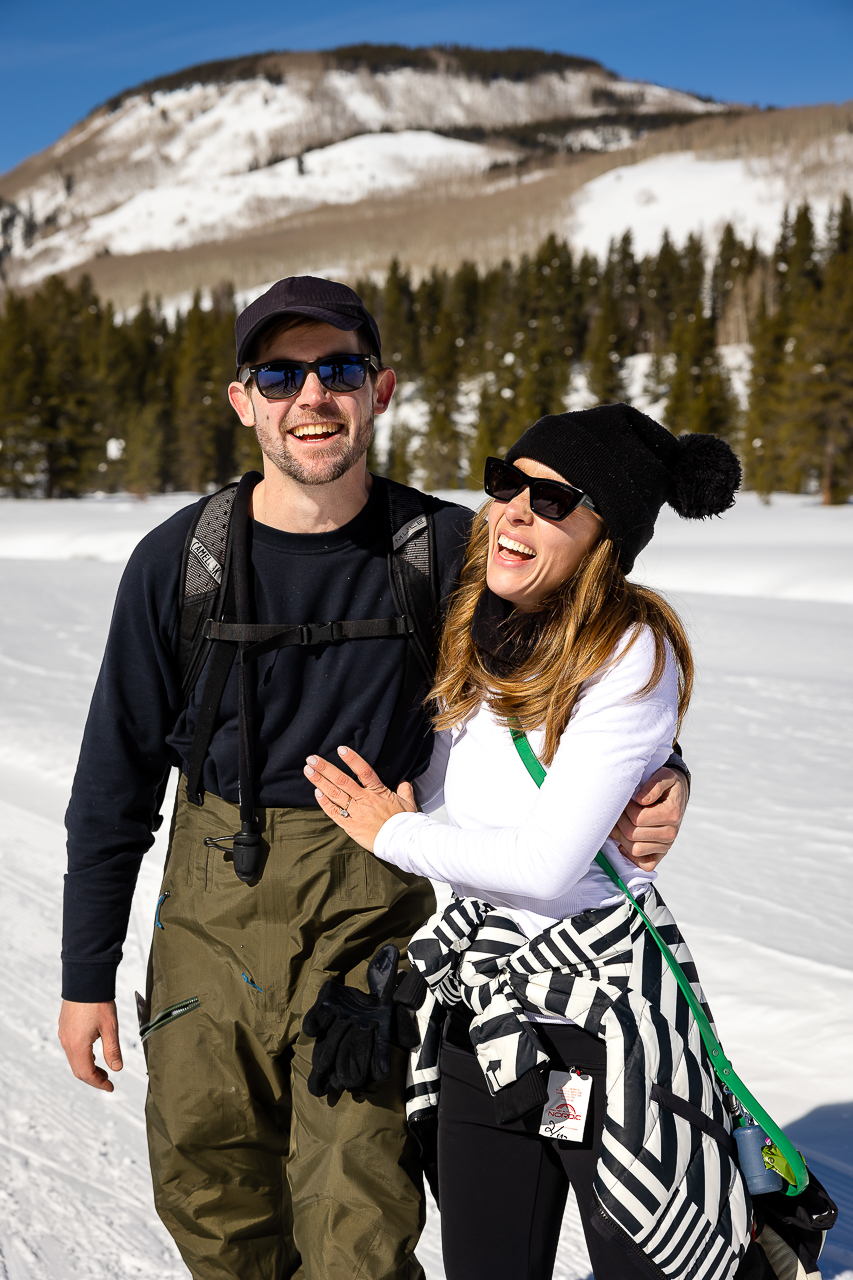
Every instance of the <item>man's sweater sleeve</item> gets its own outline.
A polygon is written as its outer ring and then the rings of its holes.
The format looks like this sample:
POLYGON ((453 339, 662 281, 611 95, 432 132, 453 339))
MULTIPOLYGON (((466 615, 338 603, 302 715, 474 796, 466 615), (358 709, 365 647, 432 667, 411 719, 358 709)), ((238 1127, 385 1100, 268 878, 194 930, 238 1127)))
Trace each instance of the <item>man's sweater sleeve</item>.
POLYGON ((146 537, 134 551, 119 587, 105 653, 90 708, 66 820, 68 835, 68 870, 65 880, 63 931, 63 998, 83 1003, 113 999, 116 973, 128 924, 131 901, 142 856, 151 845, 171 759, 166 740, 183 705, 177 661, 178 591, 182 548, 193 515, 191 508, 181 511, 146 537))

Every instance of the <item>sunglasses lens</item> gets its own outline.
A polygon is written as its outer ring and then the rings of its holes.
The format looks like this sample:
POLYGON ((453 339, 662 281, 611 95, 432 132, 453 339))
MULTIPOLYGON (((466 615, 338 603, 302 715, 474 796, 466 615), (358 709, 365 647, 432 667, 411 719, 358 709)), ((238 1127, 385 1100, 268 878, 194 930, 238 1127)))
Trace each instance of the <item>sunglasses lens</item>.
POLYGON ((576 509, 582 496, 581 491, 569 491, 552 486, 545 480, 541 480, 535 483, 535 492, 532 496, 531 509, 535 514, 551 520, 559 520, 563 519, 576 509))
POLYGON ((498 501, 503 502, 509 502, 519 491, 520 484, 517 470, 510 465, 496 459, 491 459, 487 462, 484 480, 484 487, 487 494, 498 501))
POLYGON ((258 369, 256 376, 256 383, 261 394, 268 399, 283 399, 294 395, 301 387, 304 380, 303 371, 298 364, 258 369))
POLYGON ((336 359, 320 363, 318 367, 318 376, 323 386, 330 390, 340 392, 348 392, 357 390, 364 386, 366 379, 366 363, 356 359, 336 359))

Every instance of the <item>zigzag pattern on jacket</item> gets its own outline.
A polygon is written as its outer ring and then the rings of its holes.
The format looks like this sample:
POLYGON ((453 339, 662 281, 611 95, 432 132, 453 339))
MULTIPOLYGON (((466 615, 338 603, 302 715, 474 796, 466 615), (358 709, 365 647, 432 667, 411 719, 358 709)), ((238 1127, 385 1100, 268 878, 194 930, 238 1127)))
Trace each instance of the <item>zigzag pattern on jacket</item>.
MULTIPOLYGON (((599 1212, 593 1219, 602 1231, 642 1250, 648 1271, 671 1280, 727 1280, 734 1275, 750 1240, 751 1203, 735 1161, 730 1119, 691 1010, 643 921, 629 901, 562 920, 529 941, 514 921, 478 899, 456 899, 412 937, 408 957, 428 983, 429 994, 418 1015, 422 1041, 411 1057, 407 1095, 408 1119, 415 1122, 436 1109, 440 1087, 439 1050, 444 1012, 461 1001, 474 1012, 470 1035, 493 1096, 549 1061, 525 1009, 569 1018, 607 1044, 606 1117, 594 1187, 599 1212)), ((692 957, 666 905, 651 886, 642 905, 680 964, 710 1020, 692 957)))

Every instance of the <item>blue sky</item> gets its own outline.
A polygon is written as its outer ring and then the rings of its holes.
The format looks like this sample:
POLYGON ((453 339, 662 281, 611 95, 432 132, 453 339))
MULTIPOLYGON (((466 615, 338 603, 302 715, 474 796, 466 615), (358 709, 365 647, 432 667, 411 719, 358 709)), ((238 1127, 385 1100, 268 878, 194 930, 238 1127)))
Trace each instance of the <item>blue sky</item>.
POLYGON ((780 106, 853 98, 853 3, 849 0, 526 0, 462 0, 456 3, 415 0, 326 0, 320 5, 261 1, 241 6, 219 0, 150 0, 139 6, 115 0, 29 0, 0 0, 0 173, 51 142, 98 103, 132 84, 201 61, 267 49, 317 49, 365 41, 422 44, 454 42, 488 47, 529 46, 593 57, 624 76, 651 80, 728 100, 780 106))

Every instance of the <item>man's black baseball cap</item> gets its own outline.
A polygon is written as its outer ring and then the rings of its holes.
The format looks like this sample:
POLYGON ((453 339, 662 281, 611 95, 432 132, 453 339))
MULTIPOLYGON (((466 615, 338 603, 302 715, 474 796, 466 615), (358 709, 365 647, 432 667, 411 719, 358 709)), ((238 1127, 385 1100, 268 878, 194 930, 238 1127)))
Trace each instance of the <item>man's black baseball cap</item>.
POLYGON ((348 332, 363 327, 367 338, 376 356, 381 360, 381 342, 377 324, 354 291, 341 283, 311 276, 295 276, 280 280, 245 309, 237 318, 235 327, 237 368, 244 363, 251 341, 259 331, 275 318, 286 315, 301 315, 348 332))

